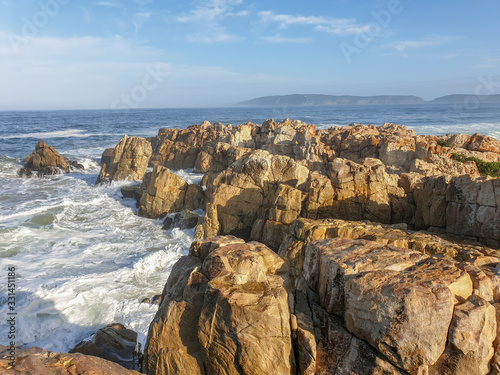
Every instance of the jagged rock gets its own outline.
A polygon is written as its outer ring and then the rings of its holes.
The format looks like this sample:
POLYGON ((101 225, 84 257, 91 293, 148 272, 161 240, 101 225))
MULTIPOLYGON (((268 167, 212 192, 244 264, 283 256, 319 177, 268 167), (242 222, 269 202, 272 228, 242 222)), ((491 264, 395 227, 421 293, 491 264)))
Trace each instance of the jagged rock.
POLYGON ((15 353, 15 367, 10 366, 10 347, 0 345, 0 372, 5 375, 19 375, 30 374, 45 375, 60 374, 83 375, 91 374, 96 375, 139 375, 139 372, 126 369, 118 364, 98 357, 76 353, 72 354, 64 353, 55 353, 36 347, 22 349, 16 346, 15 353))
POLYGON ((125 186, 121 188, 121 193, 124 198, 132 198, 138 201, 139 201, 142 194, 142 189, 140 183, 139 185, 125 186))
POLYGON ((494 354, 493 343, 497 334, 496 310, 492 305, 477 295, 472 295, 465 303, 456 306, 453 318, 448 333, 447 348, 437 363, 434 365, 429 373, 437 375, 448 374, 464 374, 473 375, 488 374, 490 369, 489 363, 494 354))
POLYGON ((175 227, 181 229, 190 229, 195 227, 201 222, 201 217, 197 214, 189 210, 183 209, 182 211, 174 214, 168 215, 165 219, 163 223, 163 229, 171 229, 175 227))
POLYGON ((86 355, 90 355, 108 360, 117 363, 126 368, 132 370, 138 370, 140 367, 140 360, 142 356, 140 345, 137 340, 138 338, 137 333, 127 328, 123 325, 118 323, 114 323, 98 330, 94 335, 90 341, 83 341, 76 345, 69 353, 81 353, 86 355))
POLYGON ((115 152, 115 148, 109 148, 105 150, 101 156, 101 160, 100 161, 101 167, 105 165, 105 164, 109 166, 110 165, 113 163, 114 156, 115 152))
POLYGON ((487 152, 491 152, 496 154, 500 154, 500 142, 496 139, 492 137, 486 136, 477 133, 472 135, 467 145, 467 149, 473 151, 487 152))
MULTIPOLYGON (((308 244, 305 253, 305 259, 303 267, 304 277, 313 291, 317 292, 322 306, 330 313, 334 313, 340 316, 344 316, 345 305, 344 286, 350 279, 361 273, 383 270, 401 271, 407 269, 424 260, 428 257, 422 253, 399 248, 370 241, 342 239, 337 238, 320 241, 315 241, 308 244)), ((470 293, 472 293, 472 283, 469 277, 470 285, 470 293)))
POLYGON ((168 374, 172 373, 193 374, 211 373, 216 374, 240 374, 244 373, 261 374, 291 374, 294 367, 287 285, 281 275, 283 262, 276 254, 263 245, 256 243, 240 243, 232 238, 217 239, 203 241, 193 244, 190 257, 183 257, 174 267, 165 286, 162 302, 149 331, 145 354, 145 371, 150 374, 168 374))
POLYGON ((368 158, 364 160, 362 165, 348 160, 338 159, 334 160, 331 164, 331 178, 333 187, 336 193, 332 205, 332 217, 344 219, 357 220, 367 219, 373 221, 384 223, 390 223, 391 219, 391 210, 389 192, 388 186, 396 188, 398 183, 397 177, 386 173, 385 168, 380 160, 368 158))
POLYGON ((184 205, 184 200, 188 186, 187 182, 172 172, 167 168, 156 165, 152 172, 147 173, 142 184, 142 195, 139 204, 139 215, 144 217, 157 218, 162 217, 169 213, 181 211, 184 205))
POLYGON ((235 146, 228 143, 219 142, 213 147, 209 146, 199 154, 198 158, 195 165, 195 171, 198 172, 208 173, 214 176, 229 167, 233 163, 246 155, 252 151, 251 148, 235 146))
POLYGON ((258 150, 232 164, 230 168, 219 174, 213 183, 214 187, 206 207, 206 216, 203 224, 204 238, 220 234, 233 234, 248 239, 254 222, 272 205, 279 184, 283 184, 298 188, 302 187, 308 179, 309 170, 286 156, 273 155, 263 150, 258 150))
POLYGON ((48 146, 44 141, 39 141, 36 146, 34 152, 24 159, 24 167, 19 172, 20 177, 32 177, 34 173, 39 177, 46 175, 50 175, 62 173, 69 173, 71 169, 76 169, 80 170, 84 169, 84 166, 75 161, 70 161, 66 158, 61 156, 52 146, 48 146))
POLYGON ((455 299, 463 300, 469 297, 472 292, 472 283, 468 274, 457 268, 449 258, 436 259, 432 258, 401 272, 386 270, 364 273, 355 278, 350 278, 345 285, 345 319, 346 328, 360 338, 365 340, 387 357, 392 363, 409 372, 425 371, 437 361, 445 349, 448 327, 452 319, 455 299))
POLYGON ((338 317, 332 314, 328 314, 320 305, 310 298, 309 302, 312 306, 312 313, 317 343, 315 362, 315 371, 309 373, 318 375, 339 374, 343 374, 347 375, 352 374, 374 375, 378 374, 397 375, 402 375, 407 373, 392 364, 382 355, 364 341, 359 339, 345 328, 342 320, 338 317))
POLYGON ((186 191, 184 203, 184 208, 188 210, 194 210, 201 209, 205 207, 205 200, 206 202, 205 194, 203 189, 200 185, 194 184, 190 184, 186 191))
POLYGON ((108 149, 104 152, 101 161, 103 164, 97 182, 99 183, 129 179, 134 180, 142 180, 146 171, 152 152, 151 143, 145 139, 140 137, 130 137, 125 135, 118 143, 113 152, 108 149))

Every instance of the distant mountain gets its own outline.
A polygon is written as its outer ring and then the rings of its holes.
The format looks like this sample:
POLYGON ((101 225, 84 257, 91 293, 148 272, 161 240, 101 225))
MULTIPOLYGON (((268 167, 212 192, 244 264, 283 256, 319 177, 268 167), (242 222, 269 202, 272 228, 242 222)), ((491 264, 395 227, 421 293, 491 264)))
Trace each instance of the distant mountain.
POLYGON ((347 105, 386 105, 409 104, 421 104, 426 102, 422 98, 415 96, 384 95, 380 96, 343 96, 323 95, 311 94, 305 95, 295 94, 293 95, 260 97, 255 99, 241 102, 236 105, 243 106, 279 106, 283 105, 296 106, 324 106, 347 105))
POLYGON ((386 95, 376 96, 341 96, 310 94, 306 95, 296 94, 291 95, 275 96, 267 96, 241 102, 236 104, 238 106, 260 106, 264 107, 269 106, 324 106, 347 105, 388 105, 411 104, 422 104, 429 103, 433 104, 462 103, 472 100, 476 100, 480 103, 500 103, 500 94, 494 95, 475 95, 459 94, 449 95, 437 98, 431 101, 426 101, 419 97, 415 96, 386 95))
POLYGON ((500 103, 500 94, 494 95, 479 95, 456 94, 452 95, 449 95, 437 98, 429 103, 460 103, 471 100, 476 100, 481 103, 500 103))

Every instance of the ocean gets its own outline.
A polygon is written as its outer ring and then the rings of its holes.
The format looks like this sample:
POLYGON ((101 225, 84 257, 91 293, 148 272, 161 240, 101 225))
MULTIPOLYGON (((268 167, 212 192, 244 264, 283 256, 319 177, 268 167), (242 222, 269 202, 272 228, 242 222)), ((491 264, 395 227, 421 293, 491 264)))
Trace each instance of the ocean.
MULTIPOLYGON (((141 300, 161 293, 172 266, 181 255, 186 254, 193 239, 193 231, 163 230, 161 220, 138 218, 134 200, 121 198, 120 188, 130 182, 121 182, 103 186, 95 186, 100 167, 100 157, 104 149, 115 146, 123 135, 154 136, 161 127, 184 127, 205 121, 238 124, 249 121, 259 124, 270 117, 280 121, 287 117, 315 125, 319 128, 356 123, 381 125, 385 122, 401 124, 415 130, 417 134, 480 133, 500 139, 500 104, 481 104, 474 106, 463 104, 439 104, 383 106, 293 107, 259 108, 158 109, 0 112, 0 281, 0 344, 9 344, 8 332, 12 332, 8 319, 15 316, 15 343, 21 346, 39 346, 52 351, 67 351, 105 325, 118 321, 138 332, 140 342, 144 345, 149 324, 158 308, 154 305, 140 304, 141 300), (16 177, 23 161, 34 149, 38 140, 44 140, 61 154, 84 165, 85 171, 71 174, 29 179, 16 177), (14 267, 16 275, 15 288, 8 288, 8 267, 14 267), (15 304, 8 304, 8 292, 15 294, 15 304)), ((188 170, 176 172, 190 181, 198 181, 201 176, 188 170)))

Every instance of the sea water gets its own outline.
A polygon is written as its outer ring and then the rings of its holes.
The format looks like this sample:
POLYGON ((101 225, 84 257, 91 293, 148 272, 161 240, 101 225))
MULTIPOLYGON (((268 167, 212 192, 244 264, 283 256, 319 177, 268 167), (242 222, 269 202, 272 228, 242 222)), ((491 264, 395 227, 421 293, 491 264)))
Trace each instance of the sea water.
MULTIPOLYGON (((193 230, 162 230, 162 221, 138 217, 134 200, 121 197, 120 188, 131 183, 127 181, 95 186, 100 167, 100 157, 105 148, 114 147, 123 135, 154 136, 161 127, 184 127, 205 121, 239 124, 249 121, 260 124, 268 118, 292 118, 324 128, 335 125, 347 125, 354 122, 379 125, 390 122, 406 125, 420 134, 479 133, 500 138, 500 105, 484 105, 469 110, 452 105, 285 107, 261 108, 53 111, 0 112, 0 344, 8 344, 8 313, 16 312, 15 343, 21 346, 38 346, 55 351, 67 351, 105 325, 118 321, 138 332, 140 342, 144 344, 149 326, 158 306, 140 303, 142 299, 161 293, 172 266, 181 256, 186 254, 193 239, 193 230), (41 178, 19 178, 17 174, 25 157, 32 153, 38 140, 44 140, 61 154, 84 165, 85 171, 41 178), (9 310, 7 280, 9 267, 16 267, 15 310, 9 310)), ((199 181, 201 177, 188 170, 176 172, 191 182, 199 181)))

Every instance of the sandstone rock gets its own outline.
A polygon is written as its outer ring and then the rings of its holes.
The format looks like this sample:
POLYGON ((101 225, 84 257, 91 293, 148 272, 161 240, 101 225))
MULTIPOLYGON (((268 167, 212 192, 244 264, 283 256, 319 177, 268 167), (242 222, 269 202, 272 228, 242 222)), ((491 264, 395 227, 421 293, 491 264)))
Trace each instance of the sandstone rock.
POLYGON ((288 157, 272 155, 265 151, 257 150, 245 158, 239 160, 226 170, 218 175, 214 182, 214 188, 209 197, 209 202, 206 207, 206 215, 203 225, 205 237, 220 234, 232 234, 244 238, 249 238, 254 222, 270 208, 276 196, 276 192, 279 184, 287 185, 293 188, 299 189, 304 186, 309 174, 308 169, 298 164, 288 157))
POLYGON ((361 340, 345 329, 342 319, 333 314, 328 314, 326 310, 320 306, 318 297, 306 286, 305 280, 301 279, 298 284, 295 295, 295 306, 296 326, 294 330, 296 341, 297 368, 299 374, 331 374, 335 373, 346 374, 401 374, 405 373, 387 361, 384 357, 368 344, 361 340))
POLYGON ((389 246, 384 246, 379 243, 370 241, 341 239, 337 238, 318 241, 314 241, 308 244, 305 251, 304 272, 304 277, 311 289, 317 292, 322 306, 330 313, 334 313, 340 316, 344 316, 345 302, 344 288, 349 279, 361 273, 380 270, 402 271, 411 267, 427 258, 422 253, 389 246))
POLYGON ((103 165, 98 178, 97 183, 99 183, 129 179, 134 180, 142 180, 146 171, 152 152, 151 144, 146 139, 138 137, 128 137, 126 134, 119 142, 115 148, 112 155, 109 149, 105 151, 102 158, 103 165))
POLYGON ((366 158, 361 165, 347 160, 337 159, 331 164, 331 178, 333 187, 336 191, 336 195, 333 201, 332 214, 333 217, 342 219, 359 220, 366 219, 383 223, 390 223, 391 219, 391 210, 388 186, 391 185, 397 188, 397 179, 391 179, 385 170, 384 166, 379 160, 366 158))
POLYGON ((474 151, 486 152, 490 152, 500 154, 500 142, 496 139, 492 137, 486 136, 477 133, 472 135, 467 145, 467 149, 474 151))
POLYGON ((74 167, 78 169, 83 169, 82 165, 75 162, 71 162, 66 158, 61 156, 52 146, 48 146, 44 141, 39 141, 36 146, 34 152, 25 159, 24 164, 24 168, 21 169, 19 173, 22 178, 22 176, 31 177, 35 172, 38 177, 46 175, 51 175, 65 172, 66 173, 70 172, 70 167, 71 163, 75 163, 74 167))
POLYGON ((187 188, 184 200, 184 205, 185 209, 190 210, 195 210, 204 208, 206 199, 203 189, 200 185, 194 184, 190 184, 187 188))
POLYGON ((402 375, 407 373, 392 364, 382 355, 364 341, 359 339, 351 333, 345 328, 341 319, 331 314, 327 314, 325 310, 318 305, 314 305, 314 319, 316 328, 316 334, 318 341, 317 347, 316 368, 315 374, 319 375, 336 374, 341 374, 348 375, 353 374, 374 375, 379 374, 396 375, 402 375))
POLYGON ((126 368, 132 370, 139 370, 140 362, 142 355, 137 333, 120 324, 115 323, 100 329, 96 332, 90 341, 83 341, 76 345, 69 353, 80 353, 105 359, 117 363, 126 368))
POLYGON ((208 147, 199 154, 195 166, 195 172, 202 172, 207 174, 207 179, 206 183, 207 185, 211 184, 216 175, 226 169, 232 164, 238 160, 248 155, 253 149, 231 145, 227 143, 218 142, 214 147, 208 147))
POLYGON ((493 357, 491 361, 491 370, 490 374, 495 375, 500 374, 500 303, 494 303, 493 306, 495 309, 497 327, 496 336, 495 340, 493 344, 494 349, 494 353, 493 357))
POLYGON ((126 369, 118 364, 93 356, 85 355, 77 353, 74 354, 50 352, 37 347, 28 348, 22 349, 16 346, 15 353, 15 366, 13 367, 8 364, 12 361, 8 358, 11 352, 9 347, 0 345, 0 372, 5 375, 30 374, 45 375, 60 374, 83 375, 91 374, 96 375, 139 375, 139 372, 126 369))
POLYGON ((115 150, 114 148, 107 148, 103 153, 101 157, 101 162, 100 160, 101 167, 106 164, 107 165, 111 165, 113 162, 115 150))
POLYGON ((288 294, 285 288, 283 278, 275 274, 280 272, 283 262, 278 256, 265 246, 256 244, 226 246, 209 254, 204 263, 210 279, 209 286, 206 293, 203 311, 199 321, 200 329, 198 335, 209 373, 221 373, 221 366, 224 373, 291 374, 294 366, 290 324, 290 316, 288 308, 288 294))
POLYGON ((361 274, 357 277, 349 279, 345 286, 345 307, 346 327, 358 337, 365 340, 387 357, 392 363, 409 372, 425 371, 429 366, 434 365, 445 349, 448 327, 452 319, 455 298, 463 300, 469 297, 472 292, 472 283, 468 275, 454 266, 453 262, 448 258, 432 258, 402 272, 383 270, 361 274))
POLYGON ((184 205, 184 201, 188 187, 188 183, 172 172, 167 168, 156 165, 152 172, 147 173, 142 184, 142 188, 143 192, 140 200, 139 209, 139 215, 146 217, 157 218, 162 217, 171 212, 177 212, 181 211, 184 205))
POLYGON ((144 352, 143 371, 148 374, 162 375, 177 374, 204 374, 201 350, 197 337, 198 329, 198 322, 203 304, 205 290, 207 286, 207 278, 200 272, 201 262, 197 257, 182 257, 173 267, 162 294, 162 302, 149 328, 148 337, 144 352))
POLYGON ((455 312, 449 329, 447 347, 445 351, 437 363, 431 369, 430 374, 464 374, 471 375, 488 374, 490 369, 489 363, 494 354, 493 343, 497 334, 496 311, 493 306, 477 295, 472 295, 466 302, 455 307, 455 312))
POLYGON ((283 262, 276 254, 262 244, 254 243, 246 244, 237 239, 229 237, 210 239, 194 243, 189 257, 182 258, 174 267, 164 290, 162 302, 149 331, 145 354, 145 368, 148 374, 168 374, 172 373, 193 374, 239 374, 243 373, 264 374, 293 374, 294 366, 287 285, 281 274, 283 262))

